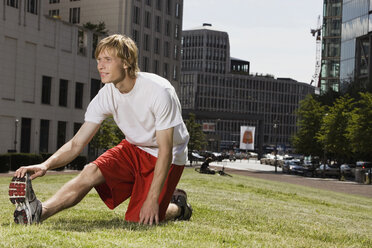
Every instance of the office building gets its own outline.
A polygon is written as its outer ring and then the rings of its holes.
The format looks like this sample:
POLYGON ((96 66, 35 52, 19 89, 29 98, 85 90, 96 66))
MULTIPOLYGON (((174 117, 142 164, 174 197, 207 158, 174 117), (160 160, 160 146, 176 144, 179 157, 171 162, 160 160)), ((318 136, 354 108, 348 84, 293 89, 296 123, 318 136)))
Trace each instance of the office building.
POLYGON ((342 10, 342 0, 324 0, 323 9, 323 25, 320 30, 322 33, 322 41, 321 62, 320 85, 320 89, 321 95, 325 93, 330 89, 335 91, 339 91, 340 65, 341 41, 342 10))
POLYGON ((240 126, 256 126, 256 147, 274 146, 278 144, 282 147, 290 147, 291 137, 296 131, 296 110, 300 101, 308 94, 314 93, 314 87, 288 78, 275 78, 268 75, 254 76, 249 73, 250 62, 230 57, 230 49, 228 33, 216 29, 210 24, 203 24, 203 26, 188 30, 184 30, 182 34, 182 54, 180 94, 180 99, 185 119, 190 112, 196 114, 197 121, 202 124, 207 135, 208 144, 207 149, 217 151, 239 147, 240 126))
POLYGON ((181 37, 183 10, 183 0, 104 0, 49 0, 43 14, 57 17, 65 21, 79 25, 83 25, 89 22, 95 24, 104 22, 108 31, 108 34, 119 33, 132 37, 136 42, 139 49, 139 65, 141 70, 155 73, 168 79, 178 91, 180 72, 180 61, 181 37))
POLYGON ((340 86, 341 90, 345 89, 349 83, 357 80, 364 87, 372 89, 372 82, 371 51, 372 53, 371 45, 372 39, 371 35, 372 27, 372 2, 369 0, 343 0, 342 21, 341 48, 340 80, 341 84, 340 86))
MULTIPOLYGON (((0 67, 1 78, 0 83, 0 140, 0 153, 11 151, 27 153, 52 153, 67 141, 72 138, 83 122, 85 110, 89 102, 101 87, 100 78, 96 68, 96 62, 92 55, 95 48, 95 38, 100 39, 99 35, 69 23, 42 15, 42 1, 36 0, 19 1, 15 0, 9 0, 0 5, 0 52, 2 56, 0 67)), ((82 153, 87 155, 87 149, 82 153)))

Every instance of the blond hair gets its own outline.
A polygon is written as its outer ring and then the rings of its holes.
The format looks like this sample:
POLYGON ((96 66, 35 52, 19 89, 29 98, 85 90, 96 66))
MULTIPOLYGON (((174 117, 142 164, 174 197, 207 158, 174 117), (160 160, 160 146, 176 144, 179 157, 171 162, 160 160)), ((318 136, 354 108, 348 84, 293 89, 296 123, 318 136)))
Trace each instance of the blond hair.
POLYGON ((122 59, 124 63, 129 67, 127 71, 130 78, 136 78, 139 71, 138 62, 138 49, 134 41, 130 38, 124 35, 115 34, 102 39, 99 43, 96 48, 95 53, 95 58, 98 58, 99 54, 104 50, 108 49, 114 51, 114 55, 122 59))

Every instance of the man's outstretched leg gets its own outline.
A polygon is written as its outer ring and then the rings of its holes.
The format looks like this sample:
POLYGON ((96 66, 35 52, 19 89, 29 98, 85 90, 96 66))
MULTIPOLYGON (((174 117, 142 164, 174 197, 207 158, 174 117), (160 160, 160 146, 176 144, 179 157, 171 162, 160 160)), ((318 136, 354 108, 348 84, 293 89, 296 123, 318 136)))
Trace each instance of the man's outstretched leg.
POLYGON ((62 210, 73 206, 80 202, 87 193, 95 186, 104 182, 105 180, 102 174, 96 165, 89 163, 79 175, 64 185, 57 193, 44 203, 41 203, 36 197, 32 190, 31 181, 27 178, 13 178, 9 188, 9 194, 11 202, 16 205, 16 210, 14 213, 15 223, 28 224, 38 223, 57 213, 62 210), (22 183, 17 183, 18 181, 22 183))

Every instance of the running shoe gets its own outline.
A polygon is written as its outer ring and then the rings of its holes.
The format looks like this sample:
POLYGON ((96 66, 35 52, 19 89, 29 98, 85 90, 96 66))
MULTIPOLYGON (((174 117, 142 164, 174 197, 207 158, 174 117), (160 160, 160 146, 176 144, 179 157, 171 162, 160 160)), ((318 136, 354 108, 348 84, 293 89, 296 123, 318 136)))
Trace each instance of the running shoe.
POLYGON ((14 204, 16 208, 14 212, 14 219, 15 223, 20 224, 31 224, 40 223, 41 212, 42 210, 42 206, 41 202, 37 199, 32 187, 31 181, 28 174, 23 178, 13 177, 9 186, 9 197, 10 201, 14 204))

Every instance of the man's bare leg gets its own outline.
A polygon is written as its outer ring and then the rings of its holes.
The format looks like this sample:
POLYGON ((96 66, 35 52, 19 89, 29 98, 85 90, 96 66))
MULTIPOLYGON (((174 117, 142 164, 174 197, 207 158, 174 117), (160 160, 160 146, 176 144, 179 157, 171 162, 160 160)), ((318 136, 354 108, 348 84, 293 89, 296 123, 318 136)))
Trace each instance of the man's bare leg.
POLYGON ((175 220, 179 215, 180 217, 181 212, 181 208, 175 204, 174 203, 170 203, 168 207, 166 212, 165 219, 167 221, 171 220, 175 220))
POLYGON ((73 206, 80 202, 93 187, 100 184, 106 182, 101 172, 95 164, 89 163, 83 170, 79 175, 65 184, 62 188, 58 190, 56 194, 46 201, 42 203, 42 210, 41 219, 42 221, 59 212, 65 209, 73 206))

